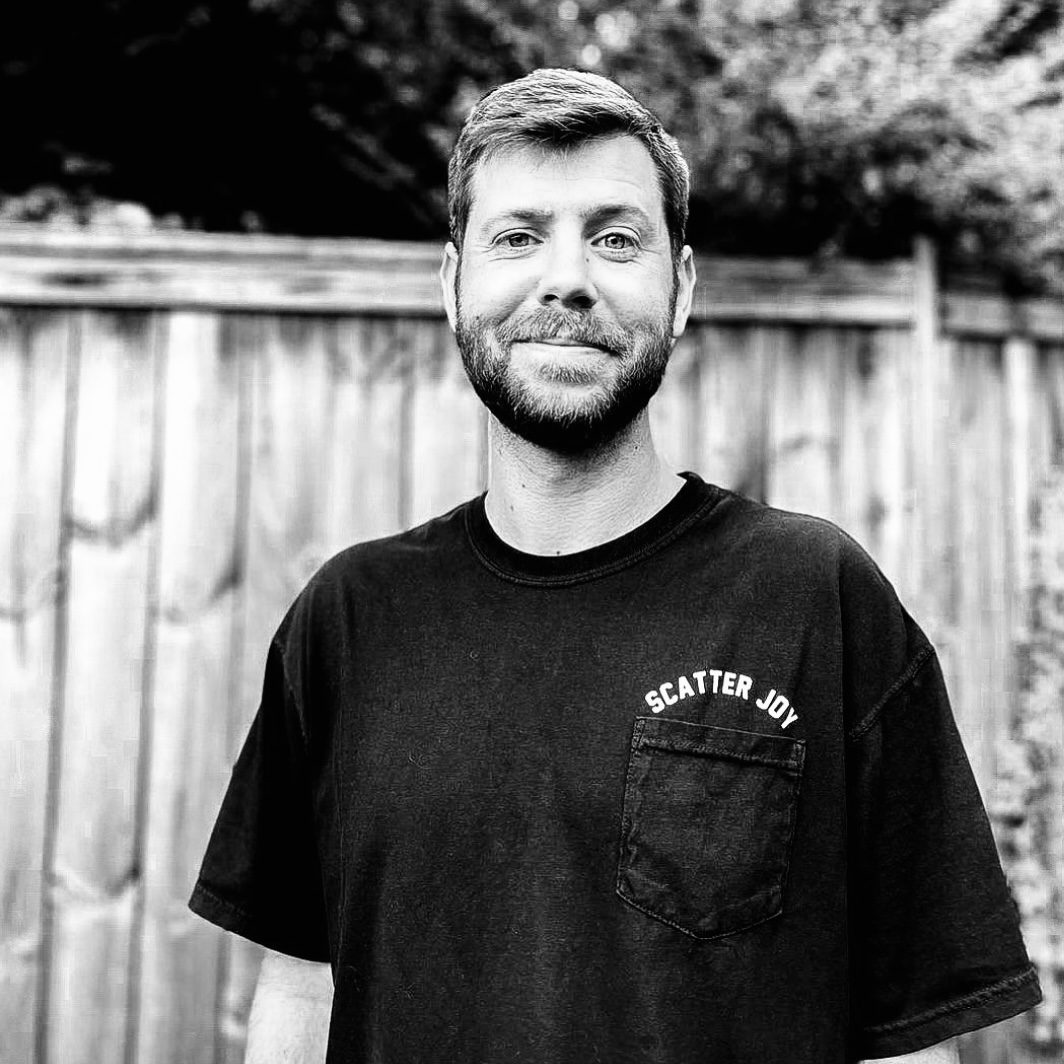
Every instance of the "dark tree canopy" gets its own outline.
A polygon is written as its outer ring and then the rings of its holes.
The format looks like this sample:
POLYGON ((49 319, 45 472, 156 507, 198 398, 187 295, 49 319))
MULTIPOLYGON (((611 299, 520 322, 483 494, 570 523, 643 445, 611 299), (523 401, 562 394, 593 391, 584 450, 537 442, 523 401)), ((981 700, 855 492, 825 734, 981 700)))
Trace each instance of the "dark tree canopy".
POLYGON ((70 0, 12 7, 0 17, 5 152, 0 160, 0 217, 92 216, 99 205, 129 200, 180 224, 207 229, 434 239, 444 236, 447 151, 468 108, 488 87, 541 65, 579 66, 613 75, 649 105, 679 137, 693 165, 691 242, 705 250, 745 255, 907 255, 915 233, 930 233, 960 264, 994 267, 1015 278, 1040 283, 1064 278, 1064 0, 356 0, 70 0))

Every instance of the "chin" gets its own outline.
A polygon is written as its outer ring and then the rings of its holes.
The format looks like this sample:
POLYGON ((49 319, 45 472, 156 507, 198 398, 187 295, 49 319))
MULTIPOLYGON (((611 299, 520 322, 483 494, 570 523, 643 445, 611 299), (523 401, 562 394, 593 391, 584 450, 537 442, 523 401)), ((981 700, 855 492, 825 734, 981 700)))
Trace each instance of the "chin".
POLYGON ((533 445, 556 454, 574 457, 594 453, 608 448, 626 433, 649 401, 649 395, 644 401, 641 396, 603 397, 581 404, 576 403, 568 410, 530 400, 527 395, 512 397, 478 389, 478 393, 488 409, 507 430, 533 445))

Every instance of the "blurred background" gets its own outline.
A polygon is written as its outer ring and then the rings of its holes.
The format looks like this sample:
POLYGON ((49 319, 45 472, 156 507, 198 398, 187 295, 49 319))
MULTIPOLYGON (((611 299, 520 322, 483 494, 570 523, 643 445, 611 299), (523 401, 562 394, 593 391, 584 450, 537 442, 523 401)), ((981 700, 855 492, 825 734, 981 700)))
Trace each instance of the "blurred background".
POLYGON ((485 416, 463 378, 434 277, 446 232, 445 163, 461 121, 483 91, 541 65, 574 66, 615 76, 678 134, 693 170, 691 240, 701 272, 694 315, 651 413, 672 464, 781 506, 831 517, 869 548, 937 646, 1047 999, 1036 1011, 963 1041, 964 1064, 1037 1064, 1064 1059, 1064 0, 389 0, 83 0, 14 6, 0 17, 0 755, 0 1064, 218 1064, 239 1061, 260 951, 197 920, 184 908, 230 768, 256 706, 267 642, 291 599, 322 559, 351 542, 409 527, 483 489, 487 466, 485 416))

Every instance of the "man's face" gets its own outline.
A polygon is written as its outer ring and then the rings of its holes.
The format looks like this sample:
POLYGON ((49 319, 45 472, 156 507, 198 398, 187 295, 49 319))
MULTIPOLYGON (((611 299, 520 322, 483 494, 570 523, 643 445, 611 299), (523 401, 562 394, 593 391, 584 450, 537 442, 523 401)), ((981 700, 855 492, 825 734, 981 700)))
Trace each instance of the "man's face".
POLYGON ((528 146, 489 157, 474 172, 472 201, 460 260, 449 244, 442 271, 445 299, 467 374, 483 402, 505 426, 530 442, 559 453, 578 454, 610 442, 643 410, 660 383, 675 338, 683 333, 695 276, 689 247, 678 271, 674 265, 656 171, 647 149, 633 136, 594 139, 565 152, 528 146))

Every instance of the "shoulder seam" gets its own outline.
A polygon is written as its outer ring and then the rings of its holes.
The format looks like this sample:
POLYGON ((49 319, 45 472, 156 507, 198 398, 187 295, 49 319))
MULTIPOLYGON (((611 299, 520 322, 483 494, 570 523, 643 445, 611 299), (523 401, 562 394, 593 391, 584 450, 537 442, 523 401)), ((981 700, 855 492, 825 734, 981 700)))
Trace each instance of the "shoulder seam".
POLYGON ((875 724, 891 701, 915 678, 934 656, 934 648, 928 644, 919 651, 907 667, 864 718, 852 726, 846 734, 846 742, 856 741, 875 724))

